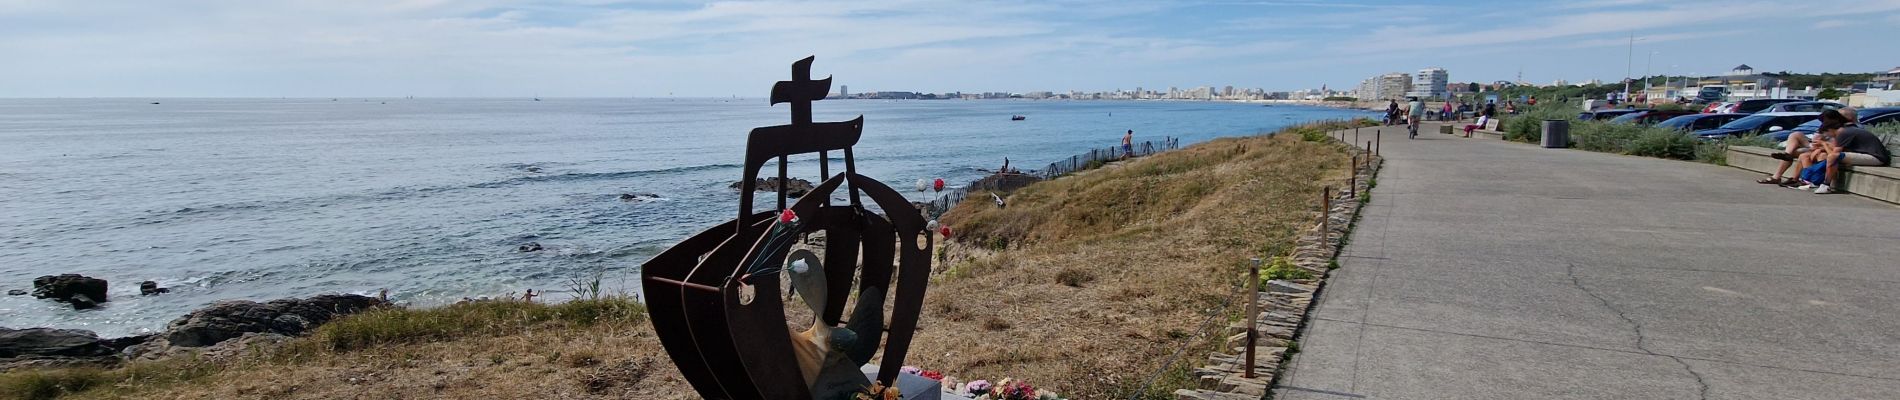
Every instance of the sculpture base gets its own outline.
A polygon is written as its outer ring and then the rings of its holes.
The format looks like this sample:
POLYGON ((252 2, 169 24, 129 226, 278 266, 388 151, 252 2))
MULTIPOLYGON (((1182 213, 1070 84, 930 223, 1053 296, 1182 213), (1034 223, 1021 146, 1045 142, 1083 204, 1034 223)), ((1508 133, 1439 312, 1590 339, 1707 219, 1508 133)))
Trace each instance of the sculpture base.
MULTIPOLYGON (((941 382, 916 375, 900 373, 895 383, 901 394, 901 400, 942 400, 944 395, 941 382)), ((865 373, 868 380, 875 381, 879 366, 872 364, 868 364, 861 367, 861 371, 865 373)), ((954 399, 958 397, 950 396, 954 399)))

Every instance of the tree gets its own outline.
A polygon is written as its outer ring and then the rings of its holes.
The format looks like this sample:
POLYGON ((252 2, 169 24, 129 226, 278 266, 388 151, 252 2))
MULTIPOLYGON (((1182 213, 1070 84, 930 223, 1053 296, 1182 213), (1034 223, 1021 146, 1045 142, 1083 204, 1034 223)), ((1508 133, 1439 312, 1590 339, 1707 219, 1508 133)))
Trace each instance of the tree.
POLYGON ((1472 82, 1468 84, 1468 92, 1476 93, 1481 91, 1481 85, 1476 82, 1472 82))
POLYGON ((1834 88, 1825 88, 1819 92, 1816 96, 1819 99, 1836 100, 1841 98, 1844 94, 1844 93, 1834 88))

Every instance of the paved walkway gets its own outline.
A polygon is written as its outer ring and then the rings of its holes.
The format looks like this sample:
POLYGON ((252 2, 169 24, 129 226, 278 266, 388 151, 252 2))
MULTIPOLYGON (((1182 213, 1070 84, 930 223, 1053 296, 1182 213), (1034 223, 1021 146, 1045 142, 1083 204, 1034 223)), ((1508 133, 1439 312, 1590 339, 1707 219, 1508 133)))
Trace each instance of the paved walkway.
POLYGON ((1537 147, 1493 140, 1453 138, 1428 125, 1418 140, 1408 141, 1399 126, 1386 129, 1382 152, 1387 159, 1372 198, 1301 339, 1301 350, 1273 394, 1279 399, 1900 399, 1900 207, 1850 195, 1817 195, 1755 184, 1756 174, 1706 164, 1537 147))

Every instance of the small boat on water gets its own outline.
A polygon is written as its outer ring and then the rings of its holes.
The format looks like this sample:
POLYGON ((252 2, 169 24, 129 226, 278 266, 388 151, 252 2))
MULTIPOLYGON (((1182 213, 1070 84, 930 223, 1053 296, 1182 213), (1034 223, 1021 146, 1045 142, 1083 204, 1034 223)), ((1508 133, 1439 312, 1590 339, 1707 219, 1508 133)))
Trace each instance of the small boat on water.
POLYGON ((1021 121, 1026 119, 1026 117, 1021 115, 1013 115, 1011 118, 1012 121, 1021 121))

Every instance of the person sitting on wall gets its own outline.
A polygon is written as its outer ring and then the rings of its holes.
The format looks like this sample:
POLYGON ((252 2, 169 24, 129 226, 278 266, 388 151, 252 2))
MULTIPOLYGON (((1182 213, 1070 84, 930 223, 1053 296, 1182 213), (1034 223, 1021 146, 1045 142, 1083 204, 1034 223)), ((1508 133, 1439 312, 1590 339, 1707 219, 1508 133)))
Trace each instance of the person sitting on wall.
POLYGON ((1886 166, 1891 164, 1891 155, 1880 138, 1857 124, 1851 107, 1838 110, 1828 110, 1822 114, 1823 125, 1831 118, 1842 125, 1831 144, 1822 148, 1828 151, 1823 157, 1827 164, 1825 182, 1814 189, 1814 194, 1826 194, 1835 193, 1838 186, 1841 168, 1846 165, 1861 166, 1886 166))
POLYGON ((1773 183, 1783 187, 1805 190, 1812 189, 1820 184, 1825 178, 1824 156, 1827 152, 1822 149, 1832 144, 1833 138, 1843 126, 1839 123, 1825 122, 1811 135, 1790 135, 1792 136, 1805 136, 1796 143, 1792 137, 1790 144, 1792 153, 1775 153, 1770 156, 1777 159, 1784 159, 1781 170, 1777 170, 1777 176, 1790 165, 1796 166, 1794 176, 1771 182, 1758 181, 1758 183, 1773 183))
POLYGON ((1838 129, 1851 125, 1856 119, 1856 112, 1851 107, 1838 110, 1828 110, 1823 113, 1823 126, 1812 133, 1805 135, 1791 134, 1783 144, 1784 151, 1772 153, 1770 157, 1781 161, 1776 172, 1767 178, 1757 180, 1757 183, 1770 184, 1793 188, 1805 185, 1810 189, 1821 184, 1817 182, 1804 182, 1796 176, 1782 177, 1791 166, 1799 165, 1798 171, 1819 163, 1823 152, 1813 151, 1818 147, 1829 144, 1838 129), (1847 121, 1843 123, 1828 124, 1828 113, 1836 114, 1841 118, 1835 122, 1847 121))
POLYGON ((1790 134, 1783 147, 1784 151, 1772 153, 1770 157, 1780 161, 1776 171, 1769 176, 1755 181, 1761 184, 1773 184, 1786 187, 1793 187, 1801 185, 1799 179, 1793 176, 1784 177, 1788 170, 1798 163, 1803 168, 1814 163, 1813 158, 1818 155, 1814 150, 1816 140, 1824 135, 1832 135, 1832 129, 1838 129, 1838 126, 1824 126, 1810 134, 1790 134))

